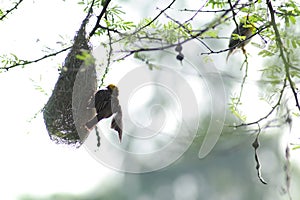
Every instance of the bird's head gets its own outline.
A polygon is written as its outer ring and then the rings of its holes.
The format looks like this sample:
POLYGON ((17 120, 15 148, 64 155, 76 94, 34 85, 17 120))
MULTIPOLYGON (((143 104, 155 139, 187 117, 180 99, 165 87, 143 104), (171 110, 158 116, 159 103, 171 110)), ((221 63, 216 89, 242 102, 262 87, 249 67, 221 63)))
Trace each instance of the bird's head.
POLYGON ((245 28, 251 30, 252 33, 254 33, 256 29, 255 24, 255 18, 253 16, 249 15, 245 16, 243 16, 240 20, 240 26, 241 24, 242 28, 245 28))
POLYGON ((115 90, 113 89, 118 88, 113 84, 109 84, 107 87, 108 90, 115 90))
POLYGON ((116 88, 118 87, 113 84, 109 84, 106 88, 117 96, 119 92, 118 88, 116 88))

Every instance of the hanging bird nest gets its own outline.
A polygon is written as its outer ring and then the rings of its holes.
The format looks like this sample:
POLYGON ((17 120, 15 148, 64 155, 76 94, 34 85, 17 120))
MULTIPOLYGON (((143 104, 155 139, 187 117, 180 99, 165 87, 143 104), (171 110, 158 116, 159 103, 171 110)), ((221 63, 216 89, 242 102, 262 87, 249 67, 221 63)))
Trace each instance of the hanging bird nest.
POLYGON ((88 135, 89 131, 83 126, 87 121, 95 115, 95 111, 87 109, 88 101, 95 92, 97 87, 96 71, 94 62, 87 62, 77 57, 82 54, 82 51, 91 52, 91 48, 86 37, 85 25, 86 26, 89 16, 82 23, 81 27, 74 38, 74 43, 69 53, 66 58, 62 69, 51 96, 48 101, 43 110, 43 115, 45 123, 50 139, 60 144, 74 145, 74 146, 79 147, 88 135))

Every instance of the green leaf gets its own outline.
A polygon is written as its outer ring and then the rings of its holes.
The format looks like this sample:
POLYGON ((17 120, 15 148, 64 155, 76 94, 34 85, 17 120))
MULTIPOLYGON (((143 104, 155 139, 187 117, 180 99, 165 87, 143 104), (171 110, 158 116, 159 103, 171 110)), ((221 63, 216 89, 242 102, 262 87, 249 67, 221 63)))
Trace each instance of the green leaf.
POLYGON ((294 40, 291 41, 292 43, 293 48, 297 48, 297 42, 294 40))
POLYGON ((233 98, 232 96, 231 101, 229 104, 229 108, 232 114, 238 118, 239 119, 243 121, 246 121, 247 117, 238 111, 237 106, 242 105, 239 99, 240 98, 234 97, 233 98))
POLYGON ((233 41, 234 40, 238 40, 242 41, 246 39, 246 36, 241 36, 238 34, 233 33, 232 36, 233 41))
POLYGON ((259 52, 258 55, 261 55, 263 57, 269 57, 274 55, 275 54, 267 50, 263 50, 259 52))
POLYGON ((296 23, 296 18, 294 16, 290 16, 289 19, 291 22, 291 23, 295 25, 296 23))
POLYGON ((300 145, 296 145, 298 146, 295 146, 291 149, 294 150, 300 149, 300 145))
POLYGON ((208 31, 207 31, 201 36, 206 37, 210 37, 214 38, 218 37, 218 31, 216 30, 210 30, 208 31))
POLYGON ((80 60, 85 61, 83 62, 87 65, 91 65, 90 64, 94 63, 95 59, 94 58, 88 51, 84 50, 83 51, 82 49, 81 54, 76 55, 76 58, 80 60))

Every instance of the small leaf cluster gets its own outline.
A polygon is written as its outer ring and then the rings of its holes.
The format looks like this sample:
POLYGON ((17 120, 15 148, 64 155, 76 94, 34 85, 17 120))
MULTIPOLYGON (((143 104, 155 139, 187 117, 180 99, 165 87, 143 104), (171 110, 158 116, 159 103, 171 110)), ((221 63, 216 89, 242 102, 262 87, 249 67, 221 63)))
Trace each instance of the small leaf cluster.
POLYGON ((126 12, 122 11, 120 6, 113 6, 113 7, 108 9, 106 15, 106 19, 104 20, 107 27, 107 28, 120 30, 121 31, 126 31, 130 30, 135 27, 135 24, 131 21, 124 21, 126 20, 122 19, 122 15, 126 14, 124 13, 126 12))
POLYGON ((238 108, 237 110, 237 106, 242 105, 242 102, 241 102, 239 97, 231 97, 231 100, 229 104, 229 109, 233 115, 243 122, 246 121, 247 118, 246 115, 242 114, 242 113, 238 108))
MULTIPOLYGON (((8 67, 18 64, 25 63, 25 61, 21 60, 17 57, 18 56, 12 53, 11 53, 9 54, 0 55, 0 61, 2 66, 1 67, 2 70, 7 68, 8 67)), ((1 73, 1 69, 0 71, 1 73)))
POLYGON ((81 54, 76 55, 76 58, 85 62, 83 63, 87 66, 93 64, 94 64, 95 60, 93 56, 92 57, 91 53, 86 50, 81 50, 81 54))

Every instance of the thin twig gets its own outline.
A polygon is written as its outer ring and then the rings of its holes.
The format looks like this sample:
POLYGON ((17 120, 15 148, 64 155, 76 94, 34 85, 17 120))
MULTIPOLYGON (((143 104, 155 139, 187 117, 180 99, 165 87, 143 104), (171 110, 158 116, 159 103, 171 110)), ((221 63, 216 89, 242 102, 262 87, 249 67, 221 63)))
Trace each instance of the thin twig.
MULTIPOLYGON (((166 10, 171 8, 171 7, 175 2, 177 0, 173 0, 170 4, 159 12, 160 13, 156 15, 153 19, 143 26, 129 34, 124 34, 126 36, 124 37, 116 40, 112 43, 116 43, 121 41, 125 39, 127 35, 137 35, 137 33, 149 26, 161 16, 166 10)), ((119 60, 125 59, 127 57, 133 54, 131 53, 127 55, 126 54, 124 58, 118 59, 119 60)))
POLYGON ((6 12, 3 16, 0 17, 0 21, 7 17, 8 13, 9 14, 14 10, 16 10, 19 5, 24 1, 22 0, 21 0, 15 4, 15 6, 8 10, 6 12))
POLYGON ((68 47, 63 49, 59 51, 49 54, 45 55, 40 58, 33 60, 29 61, 23 60, 19 60, 21 61, 13 65, 6 67, 1 67, 0 70, 7 70, 7 71, 12 68, 14 68, 18 66, 22 66, 30 64, 35 63, 48 58, 51 57, 55 56, 72 48, 72 46, 70 46, 68 47))
MULTIPOLYGON (((240 46, 240 43, 236 44, 235 46, 228 48, 217 51, 212 51, 201 53, 201 55, 205 55, 216 54, 222 53, 236 48, 239 44, 240 46)), ((262 26, 261 28, 257 29, 257 31, 249 37, 242 41, 243 42, 245 42, 252 39, 252 37, 257 36, 255 35, 260 35, 261 32, 270 26, 269 24, 262 26)))
POLYGON ((168 6, 161 10, 159 14, 154 17, 153 19, 143 26, 138 29, 131 34, 133 35, 139 32, 145 28, 149 26, 161 16, 167 9, 171 8, 171 7, 175 2, 177 0, 173 0, 168 6))
MULTIPOLYGON (((93 13, 93 8, 95 1, 96 0, 92 0, 89 10, 85 19, 83 20, 87 21, 92 13, 93 13)), ((86 21, 86 23, 87 23, 87 22, 86 21)))
MULTIPOLYGON (((228 0, 229 6, 230 4, 230 9, 232 13, 232 17, 235 24, 236 25, 237 33, 240 35, 239 25, 236 20, 236 16, 235 18, 236 14, 234 10, 234 7, 231 2, 231 0, 228 0)), ((239 2, 238 0, 237 3, 239 2)))
MULTIPOLYGON (((130 56, 135 53, 139 52, 154 51, 162 50, 174 47, 178 45, 181 45, 187 42, 199 37, 200 36, 204 33, 211 29, 213 29, 217 27, 221 23, 216 23, 210 26, 207 26, 203 29, 198 31, 197 34, 194 35, 190 34, 190 37, 180 42, 173 44, 169 44, 164 46, 151 48, 142 48, 130 50, 121 51, 117 51, 120 52, 127 53, 126 55, 114 61, 117 61, 122 60, 130 56)), ((230 11, 231 10, 228 10, 222 14, 219 18, 219 20, 223 19, 230 11)), ((227 50, 224 50, 221 52, 225 51, 227 50)))
POLYGON ((246 54, 245 52, 245 59, 241 67, 242 69, 245 63, 245 73, 243 78, 242 81, 240 89, 239 96, 237 97, 237 101, 235 104, 234 102, 236 111, 239 104, 240 104, 243 92, 244 87, 246 82, 246 80, 248 76, 248 58, 246 54))
MULTIPOLYGON (((113 50, 112 45, 112 37, 110 31, 111 30, 107 30, 107 34, 109 39, 109 50, 107 60, 107 65, 105 66, 105 70, 100 82, 99 88, 101 88, 102 85, 103 87, 104 81, 104 80, 109 70, 109 68, 111 61, 112 54, 113 50)), ((107 21, 107 16, 105 13, 105 18, 107 21)))
POLYGON ((233 126, 236 128, 244 126, 248 126, 250 125, 257 124, 262 121, 268 118, 280 104, 283 96, 284 91, 287 85, 287 81, 285 78, 284 81, 283 86, 280 92, 280 95, 277 101, 277 102, 267 114, 263 117, 253 122, 247 123, 243 123, 239 125, 233 126))
MULTIPOLYGON (((210 10, 200 10, 190 9, 184 8, 186 9, 181 9, 178 11, 188 12, 207 13, 215 13, 222 12, 226 12, 230 9, 226 9, 210 10)), ((252 2, 254 1, 249 1, 249 3, 237 4, 236 5, 235 7, 234 5, 234 10, 240 10, 245 7, 252 5, 258 2, 260 0, 255 0, 257 1, 252 2), (242 6, 237 6, 240 5, 242 6)))
MULTIPOLYGON (((4 70, 8 71, 9 69, 14 68, 20 66, 24 66, 29 64, 36 63, 42 60, 55 56, 72 48, 74 46, 70 46, 56 52, 45 55, 37 59, 29 61, 25 60, 20 60, 19 62, 7 67, 0 67, 0 70, 4 70)), ((92 7, 93 7, 95 0, 93 0, 91 4, 90 8, 87 15, 83 21, 83 22, 81 26, 84 27, 87 23, 91 14, 93 11, 92 7)), ((21 2, 20 0, 19 5, 21 2)), ((17 6, 18 5, 14 6, 17 7, 17 6)))
POLYGON ((207 4, 208 0, 206 0, 203 5, 199 8, 191 18, 187 20, 182 24, 185 24, 189 22, 189 21, 193 21, 193 20, 198 14, 205 6, 207 4))
POLYGON ((215 13, 228 11, 228 9, 224 9, 214 10, 203 10, 197 9, 199 10, 189 9, 185 9, 187 8, 179 10, 180 11, 189 12, 204 13, 215 13))
POLYGON ((99 23, 99 28, 106 30, 108 30, 115 33, 122 35, 124 35, 126 34, 119 31, 116 29, 109 28, 101 25, 99 23))
MULTIPOLYGON (((189 30, 183 25, 189 22, 187 21, 183 23, 183 24, 178 21, 174 19, 170 16, 165 13, 165 16, 169 19, 171 20, 179 26, 176 28, 180 28, 180 27, 184 29, 186 33, 188 33, 190 37, 194 37, 193 36, 190 30, 189 30)), ((196 39, 197 40, 210 51, 213 51, 207 44, 198 37, 194 39, 196 39)))

